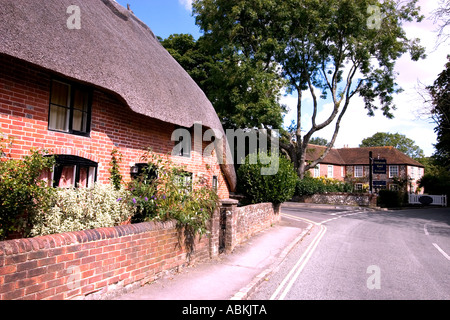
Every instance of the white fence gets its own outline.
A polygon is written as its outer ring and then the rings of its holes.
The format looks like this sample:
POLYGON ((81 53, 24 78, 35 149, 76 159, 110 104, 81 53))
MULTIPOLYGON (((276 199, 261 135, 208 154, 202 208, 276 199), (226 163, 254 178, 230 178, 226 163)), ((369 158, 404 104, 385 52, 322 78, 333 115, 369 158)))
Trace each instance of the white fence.
POLYGON ((447 206, 447 196, 445 195, 425 195, 409 194, 409 204, 421 204, 434 205, 447 206))

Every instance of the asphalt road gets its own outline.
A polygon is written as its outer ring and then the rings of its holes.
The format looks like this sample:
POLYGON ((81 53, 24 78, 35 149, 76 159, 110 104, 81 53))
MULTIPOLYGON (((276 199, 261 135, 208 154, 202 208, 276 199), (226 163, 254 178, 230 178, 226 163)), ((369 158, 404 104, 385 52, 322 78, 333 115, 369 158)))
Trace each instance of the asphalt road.
POLYGON ((282 210, 284 221, 294 223, 296 219, 306 219, 315 226, 305 240, 294 248, 283 263, 279 267, 259 288, 250 298, 256 300, 332 300, 351 299, 374 300, 380 299, 395 300, 399 299, 416 300, 450 299, 450 209, 437 208, 394 211, 367 211, 341 208, 340 209, 293 207, 284 206, 282 210))

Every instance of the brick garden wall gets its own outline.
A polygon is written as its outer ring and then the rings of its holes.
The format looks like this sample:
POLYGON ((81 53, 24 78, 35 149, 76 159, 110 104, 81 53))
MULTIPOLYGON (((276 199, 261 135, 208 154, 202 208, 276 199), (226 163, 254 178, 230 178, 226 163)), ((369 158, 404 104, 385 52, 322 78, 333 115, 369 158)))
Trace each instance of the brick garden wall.
POLYGON ((221 228, 219 211, 226 214, 225 251, 230 252, 238 245, 257 233, 279 222, 280 218, 279 208, 267 203, 237 208, 236 200, 223 200, 222 207, 214 213, 209 222, 210 234, 196 240, 194 253, 188 256, 184 244, 184 235, 177 230, 175 222, 152 222, 58 234, 33 238, 12 240, 0 242, 0 300, 8 300, 25 299, 30 300, 107 299, 123 292, 130 291, 155 280, 167 272, 175 272, 192 262, 216 257, 219 253, 220 232, 221 228))
MULTIPOLYGON (((150 222, 138 224, 59 234, 41 237, 0 242, 0 300, 24 299, 31 300, 51 299, 55 300, 85 298, 86 296, 97 299, 117 294, 117 290, 130 290, 157 279, 166 271, 174 271, 188 263, 184 243, 180 247, 179 236, 175 222, 157 223, 150 222)), ((197 241, 195 253, 191 259, 204 259, 209 256, 209 241, 206 236, 201 241, 197 241)))

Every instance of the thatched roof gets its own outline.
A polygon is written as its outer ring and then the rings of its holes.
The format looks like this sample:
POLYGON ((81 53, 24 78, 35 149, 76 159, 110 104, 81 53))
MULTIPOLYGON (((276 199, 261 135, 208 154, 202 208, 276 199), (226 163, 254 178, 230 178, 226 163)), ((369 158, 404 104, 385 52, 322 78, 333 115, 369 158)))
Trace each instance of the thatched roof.
MULTIPOLYGON (((321 163, 325 164, 344 165, 369 165, 369 152, 372 151, 374 158, 379 158, 386 159, 388 164, 393 165, 407 165, 420 167, 424 167, 422 164, 406 155, 395 148, 391 146, 385 146, 381 147, 371 147, 349 148, 344 148, 336 149, 332 148, 321 163)), ((326 148, 325 146, 314 145, 310 144, 307 150, 306 160, 314 160, 320 157, 324 152, 326 148)))
MULTIPOLYGON (((221 123, 212 105, 203 92, 185 71, 160 44, 150 29, 132 13, 112 0, 85 0, 81 1, 65 0, 2 0, 2 9, 0 13, 0 29, 1 35, 0 52, 29 62, 67 77, 81 81, 109 91, 117 95, 134 111, 140 114, 185 127, 192 127, 195 121, 201 121, 205 127, 217 129, 223 132, 221 123), (79 5, 81 16, 81 29, 68 29, 67 22, 72 13, 66 13, 70 5, 79 5)), ((236 178, 233 166, 223 166, 231 188, 234 189, 236 178)))

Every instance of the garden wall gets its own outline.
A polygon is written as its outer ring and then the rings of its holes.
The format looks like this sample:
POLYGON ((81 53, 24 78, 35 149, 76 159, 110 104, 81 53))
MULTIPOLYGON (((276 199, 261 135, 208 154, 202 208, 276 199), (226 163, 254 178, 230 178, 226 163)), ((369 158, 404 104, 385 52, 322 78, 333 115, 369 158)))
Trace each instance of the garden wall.
MULTIPOLYGON (((221 227, 219 209, 210 220, 211 235, 197 239, 194 253, 188 257, 184 244, 184 236, 176 229, 176 222, 152 222, 58 234, 33 238, 12 240, 0 242, 0 300, 26 299, 31 300, 49 299, 53 300, 72 299, 107 299, 139 287, 155 280, 167 272, 174 272, 194 261, 209 259, 218 255, 221 227)), ((230 214, 224 236, 227 240, 226 252, 230 252, 247 238, 279 221, 280 217, 278 209, 270 204, 261 204, 237 208, 237 201, 227 199, 220 210, 230 214)))
POLYGON ((221 210, 222 222, 226 224, 226 228, 227 232, 225 238, 225 242, 223 245, 226 252, 232 252, 234 248, 255 234, 270 227, 274 224, 279 223, 281 218, 280 211, 280 205, 274 205, 271 203, 263 203, 241 207, 237 207, 238 201, 234 200, 228 200, 227 202, 223 202, 221 210))
POLYGON ((375 207, 377 204, 377 196, 373 194, 363 193, 327 193, 323 194, 316 194, 308 196, 297 196, 292 200, 305 203, 328 204, 344 205, 355 206, 360 206, 375 207))

